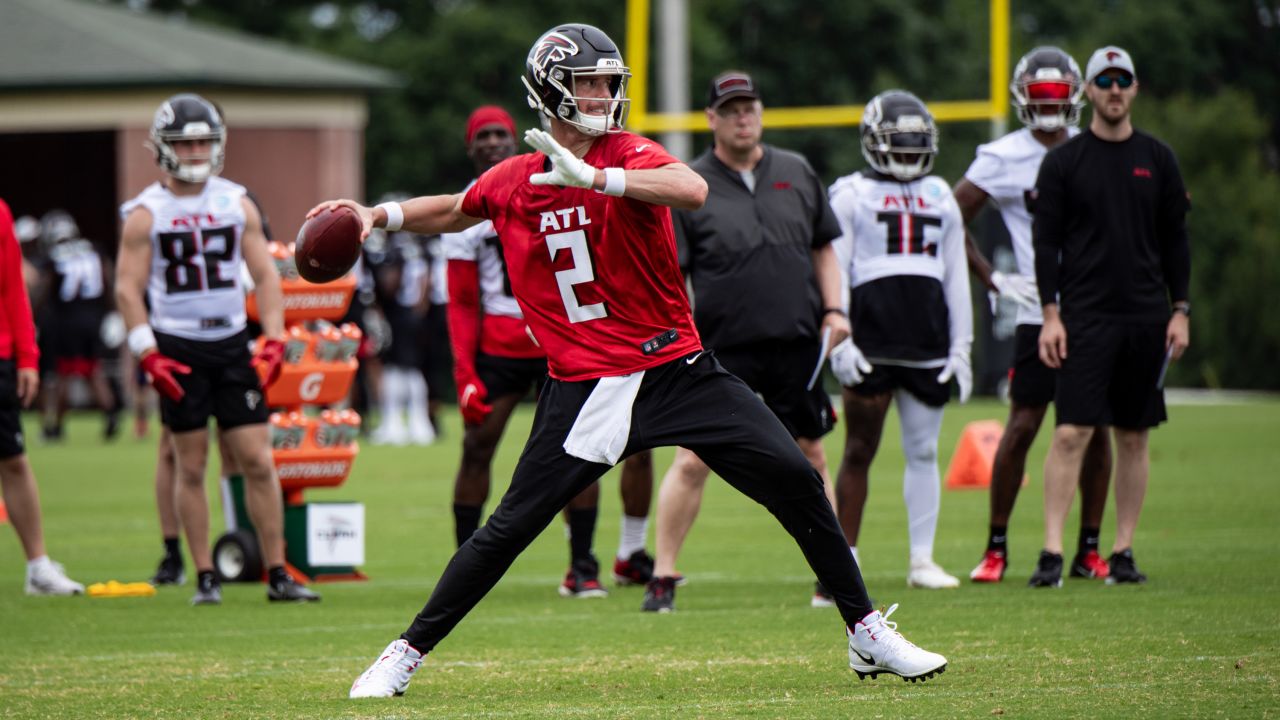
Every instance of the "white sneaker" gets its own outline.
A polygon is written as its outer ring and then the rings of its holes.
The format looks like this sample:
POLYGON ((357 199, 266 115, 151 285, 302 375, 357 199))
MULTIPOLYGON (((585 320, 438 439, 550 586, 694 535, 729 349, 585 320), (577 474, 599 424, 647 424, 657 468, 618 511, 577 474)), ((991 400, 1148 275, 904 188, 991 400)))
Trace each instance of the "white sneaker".
POLYGON ((897 630, 897 623, 887 621, 899 605, 894 604, 883 615, 877 611, 871 612, 852 628, 846 628, 849 645, 849 663, 861 680, 868 676, 873 678, 882 673, 894 674, 913 682, 917 680, 923 681, 946 670, 947 660, 944 656, 921 649, 905 639, 897 630))
POLYGON ((355 680, 349 692, 349 698, 391 697, 403 695, 413 674, 421 664, 423 655, 413 648, 403 639, 397 639, 388 646, 374 663, 355 680))
POLYGON ((380 426, 372 435, 371 440, 374 445, 387 446, 405 446, 409 444, 410 438, 406 429, 402 426, 380 426))
POLYGON ((909 573, 907 579, 907 585, 911 587, 929 589, 942 589, 959 587, 959 580, 945 571, 930 557, 916 557, 911 560, 909 573))
POLYGON ((29 567, 25 578, 25 594, 30 595, 39 595, 62 596, 85 594, 85 589, 83 585, 68 578, 62 564, 48 560, 33 569, 29 567))
POLYGON ((436 440, 437 436, 433 427, 429 423, 425 425, 414 425, 409 431, 408 435, 409 443, 418 446, 431 446, 436 440))

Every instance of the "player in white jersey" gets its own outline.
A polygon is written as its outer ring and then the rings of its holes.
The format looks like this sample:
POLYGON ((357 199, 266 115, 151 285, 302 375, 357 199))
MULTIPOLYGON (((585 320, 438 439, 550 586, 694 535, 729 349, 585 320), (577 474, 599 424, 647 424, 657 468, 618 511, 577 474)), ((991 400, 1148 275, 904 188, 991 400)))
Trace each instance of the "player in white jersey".
POLYGON ((903 492, 908 514, 910 550, 909 586, 942 589, 958 586, 958 580, 944 571, 932 558, 940 499, 937 443, 952 378, 958 381, 961 403, 968 399, 972 383, 969 355, 972 338, 972 314, 965 265, 963 223, 947 182, 929 174, 937 149, 937 129, 924 103, 908 92, 893 89, 876 96, 865 108, 861 127, 862 153, 872 168, 840 178, 830 188, 830 201, 843 233, 836 246, 848 275, 852 337, 832 351, 831 367, 843 386, 847 441, 837 481, 837 512, 854 558, 868 489, 868 471, 875 456, 890 402, 897 401, 905 463, 903 492))
MULTIPOLYGON (((453 502, 456 542, 460 548, 479 527, 483 507, 489 496, 493 456, 514 408, 532 389, 538 392, 547 373, 546 355, 527 330, 524 316, 512 292, 501 243, 491 221, 486 220, 461 232, 442 235, 448 267, 450 337, 459 407, 464 420, 463 452, 455 483, 453 502)), ((623 509, 621 536, 614 564, 615 581, 625 585, 644 585, 652 578, 653 560, 644 547, 652 489, 651 453, 645 450, 626 459, 620 472, 623 509)), ((570 567, 559 589, 562 596, 581 598, 603 597, 607 592, 599 580, 599 565, 592 551, 599 501, 599 483, 594 483, 565 507, 570 539, 570 567)), ((467 151, 479 175, 516 152, 514 122, 508 113, 498 106, 481 106, 473 111, 466 126, 467 151)))
MULTIPOLYGON (((990 488, 990 519, 988 545, 981 563, 969 574, 972 582, 1000 582, 1008 563, 1007 527, 1022 481, 1028 452, 1055 392, 1056 373, 1039 359, 1038 340, 1043 320, 1035 279, 1031 196, 1041 163, 1049 149, 1076 135, 1084 88, 1079 68, 1070 55, 1055 47, 1038 47, 1023 56, 1016 67, 1010 89, 1023 127, 977 149, 977 157, 955 189, 955 198, 967 224, 991 201, 998 209, 1012 241, 1017 268, 1015 273, 995 272, 969 235, 965 241, 971 269, 990 290, 1017 303, 1014 358, 1010 373, 1010 410, 1007 425, 994 458, 990 488)), ((1094 433, 1079 477, 1082 496, 1079 548, 1070 570, 1071 577, 1106 578, 1109 565, 1098 553, 1099 530, 1105 505, 1111 467, 1108 432, 1094 433)))
POLYGON ((198 95, 179 94, 160 104, 150 134, 151 148, 167 176, 121 207, 124 221, 117 267, 116 300, 129 330, 128 345, 160 394, 162 422, 172 433, 178 473, 178 510, 199 579, 192 604, 220 604, 221 594, 210 554, 208 507, 204 479, 208 448, 208 418, 217 417, 222 439, 239 462, 246 479, 246 503, 268 567, 268 598, 273 601, 317 601, 318 596, 294 582, 285 569, 282 495, 271 456, 265 398, 254 365, 265 365, 268 386, 278 375, 283 357, 283 317, 280 281, 266 246, 261 217, 242 186, 218 177, 224 157, 225 129, 218 109, 198 95), (255 284, 266 341, 251 358, 240 267, 243 259, 255 284))

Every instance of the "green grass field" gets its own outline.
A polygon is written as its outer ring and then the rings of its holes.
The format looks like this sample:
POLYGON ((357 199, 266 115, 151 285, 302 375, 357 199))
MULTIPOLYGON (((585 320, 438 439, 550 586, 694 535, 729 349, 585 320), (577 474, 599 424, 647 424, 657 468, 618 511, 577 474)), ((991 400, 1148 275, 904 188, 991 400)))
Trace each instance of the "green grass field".
MULTIPOLYGON (((364 448, 349 483, 308 497, 362 501, 367 507, 367 582, 322 584, 323 602, 308 606, 271 606, 261 586, 228 586, 222 607, 189 608, 191 584, 144 599, 30 598, 22 594, 23 557, 11 531, 0 531, 0 716, 73 718, 558 717, 1276 717, 1280 705, 1280 402, 1171 407, 1171 423, 1152 435, 1152 483, 1136 544, 1138 562, 1152 580, 1143 587, 1107 587, 1098 582, 1070 581, 1058 592, 1024 587, 1041 543, 1040 469, 1048 443, 1044 432, 1029 459, 1033 482, 1023 491, 1011 530, 1012 572, 1000 586, 934 592, 906 589, 906 534, 896 416, 891 419, 873 475, 872 496, 860 549, 870 592, 879 604, 902 603, 894 617, 909 639, 950 657, 947 673, 921 686, 887 676, 861 682, 847 666, 842 624, 836 612, 807 606, 813 580, 794 545, 766 512, 714 479, 680 565, 691 581, 677 593, 678 612, 660 617, 638 612, 642 590, 619 587, 605 601, 564 600, 555 593, 568 557, 559 522, 540 537, 500 584, 429 658, 404 697, 386 701, 349 701, 348 685, 419 610, 453 548, 450 494, 460 428, 452 415, 444 442, 428 449, 364 448)), ((96 417, 77 417, 63 446, 30 448, 42 492, 49 550, 80 581, 144 580, 161 551, 150 485, 155 442, 101 443, 96 417)), ((967 575, 985 543, 987 495, 944 491, 936 557, 953 574, 967 575)), ((604 559, 616 550, 619 509, 616 473, 606 477, 596 551, 604 559)), ((941 443, 943 469, 965 421, 1006 415, 996 402, 949 409, 941 443)), ((504 486, 533 414, 518 414, 494 471, 504 486)), ((839 428, 826 445, 833 465, 838 461, 843 432, 839 428)), ((1113 531, 1110 508, 1102 540, 1106 554, 1113 531)), ((666 449, 655 458, 660 473, 672 457, 666 449)))

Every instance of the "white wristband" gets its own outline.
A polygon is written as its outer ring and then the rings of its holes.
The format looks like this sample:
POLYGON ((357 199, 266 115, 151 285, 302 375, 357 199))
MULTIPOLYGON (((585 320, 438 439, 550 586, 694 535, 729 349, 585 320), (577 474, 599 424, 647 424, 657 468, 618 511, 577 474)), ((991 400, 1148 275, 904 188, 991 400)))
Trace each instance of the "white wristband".
POLYGON ((625 192, 626 181, 625 178, 625 169, 617 167, 610 167, 602 169, 606 179, 605 184, 601 192, 607 195, 616 196, 623 196, 625 192))
POLYGON ((153 332, 151 328, 148 324, 142 324, 130 330, 127 336, 127 341, 129 349, 134 356, 140 358, 143 353, 150 349, 154 349, 157 343, 153 332))
POLYGON ((398 231, 402 228, 404 220, 404 212, 399 202, 385 202, 377 205, 376 208, 382 208, 388 217, 384 228, 389 232, 394 232, 398 231))

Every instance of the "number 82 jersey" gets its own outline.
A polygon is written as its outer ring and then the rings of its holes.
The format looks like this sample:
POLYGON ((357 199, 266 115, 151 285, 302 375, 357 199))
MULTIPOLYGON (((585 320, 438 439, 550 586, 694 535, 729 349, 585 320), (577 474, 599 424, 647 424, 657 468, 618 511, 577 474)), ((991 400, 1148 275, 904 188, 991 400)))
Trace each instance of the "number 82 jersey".
POLYGON ((246 221, 243 204, 246 188, 215 175, 209 179, 199 195, 176 196, 157 181, 120 208, 123 219, 138 207, 145 207, 152 215, 151 239, 152 257, 147 290, 151 326, 155 331, 192 340, 213 341, 224 339, 241 331, 246 325, 245 301, 241 278, 241 243, 246 221))
POLYGON ((934 175, 905 183, 861 172, 838 179, 830 188, 829 199, 843 233, 834 245, 850 287, 850 316, 855 343, 873 364, 888 364, 912 367, 937 367, 943 365, 951 348, 961 346, 967 350, 972 337, 972 316, 964 242, 963 219, 947 183, 934 175))

